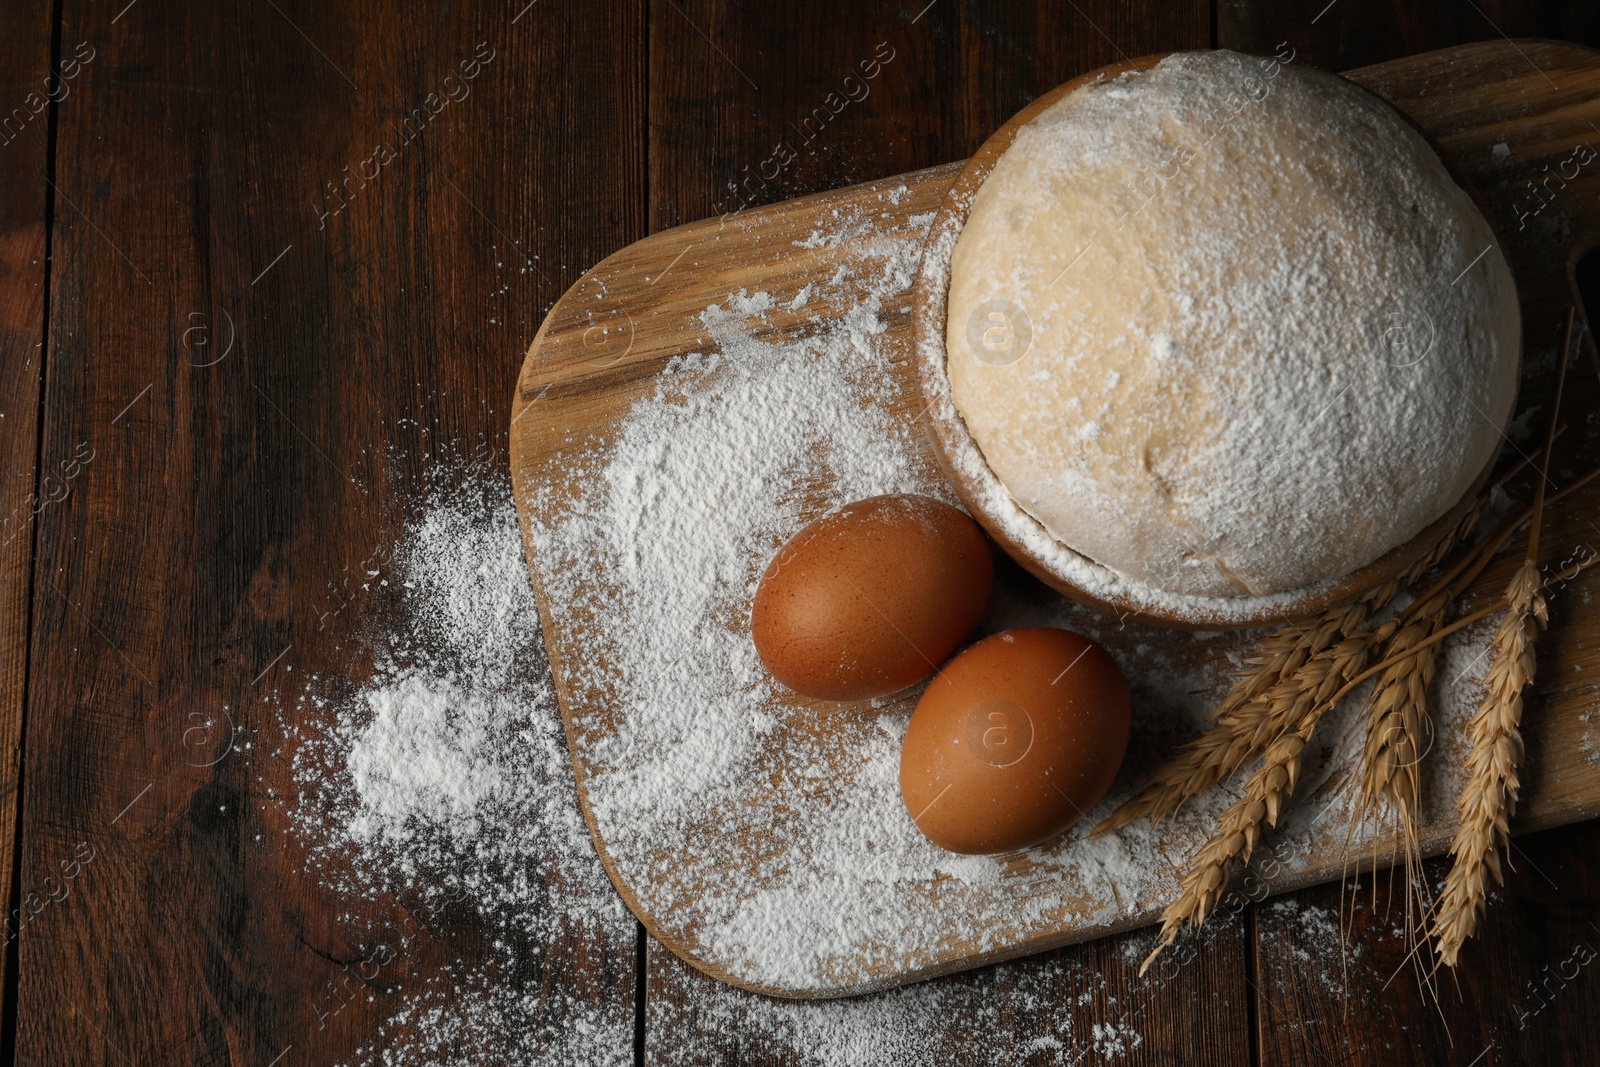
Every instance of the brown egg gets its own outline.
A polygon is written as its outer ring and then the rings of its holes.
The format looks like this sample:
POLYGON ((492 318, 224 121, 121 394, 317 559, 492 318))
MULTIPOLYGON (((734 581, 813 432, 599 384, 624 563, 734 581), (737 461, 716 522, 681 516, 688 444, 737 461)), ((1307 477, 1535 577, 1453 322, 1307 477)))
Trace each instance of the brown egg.
POLYGON ((976 523, 962 511, 934 499, 913 495, 884 495, 855 502, 802 528, 779 552, 761 579, 752 608, 751 631, 759 657, 779 682, 803 694, 836 701, 884 696, 909 686, 936 670, 972 629, 984 609, 992 583, 993 561, 988 543, 976 523))
POLYGON ((900 783, 903 800, 915 823, 933 843, 958 854, 986 854, 1006 852, 1044 843, 1068 829, 1099 801, 1118 772, 1130 733, 1130 694, 1118 665, 1102 647, 1078 634, 1052 627, 1010 630, 981 640, 952 661, 930 682, 910 721, 901 755, 900 783))

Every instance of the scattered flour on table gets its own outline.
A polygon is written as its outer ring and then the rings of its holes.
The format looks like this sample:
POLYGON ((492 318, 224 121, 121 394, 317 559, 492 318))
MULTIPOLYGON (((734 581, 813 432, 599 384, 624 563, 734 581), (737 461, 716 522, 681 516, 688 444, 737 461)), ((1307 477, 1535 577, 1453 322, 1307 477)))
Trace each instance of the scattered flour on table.
MULTIPOLYGON (((1258 921, 1260 952, 1266 956, 1275 971, 1288 965, 1298 983, 1315 983, 1328 995, 1342 999, 1352 992, 1380 986, 1386 976, 1373 976, 1369 970, 1355 971, 1353 966, 1363 952, 1359 942, 1347 942, 1339 913, 1331 909, 1289 898, 1272 901, 1266 906, 1267 916, 1258 921)), ((1358 893, 1353 905, 1359 907, 1361 903, 1358 893)))
MULTIPOLYGON (((365 1065, 495 1064, 520 1061, 579 1066, 631 1062, 633 1015, 621 992, 588 998, 561 985, 563 961, 608 951, 627 961, 634 951, 634 924, 604 876, 581 818, 509 494, 501 483, 435 489, 382 568, 366 576, 376 621, 366 640, 375 665, 365 680, 315 679, 288 717, 297 795, 281 799, 318 875, 331 892, 369 906, 350 908, 348 938, 364 952, 348 976, 380 988, 394 984, 392 1011, 358 1054, 365 1065), (472 930, 478 940, 441 967, 436 937, 444 930, 472 930), (390 901, 410 920, 365 930, 355 915, 382 909, 390 901)), ((353 992, 343 991, 320 1005, 318 1012, 336 1014, 353 992)), ((624 962, 620 985, 632 985, 624 962)))
MULTIPOLYGON (((1171 994, 1172 973, 1137 975, 1139 964, 1153 943, 1153 936, 1137 935, 1124 942, 1140 949, 1136 958, 1100 958, 1092 951, 1029 957, 1001 965, 851 999, 804 1002, 760 996, 690 975, 669 981, 667 994, 647 1000, 647 1033, 674 1035, 651 1052, 667 1065, 713 1063, 731 1047, 756 1048, 776 1059, 809 1067, 970 1064, 976 1067, 1009 1067, 1020 1062, 1076 1067, 1131 1059, 1145 1042, 1145 1031, 1160 1023, 1151 1016, 1171 994)), ((1243 936, 1243 920, 1234 915, 1220 917, 1209 934, 1228 944, 1243 936)))
MULTIPOLYGON (((632 1062, 633 1010, 620 990, 573 988, 560 966, 572 954, 632 956, 634 924, 611 888, 582 824, 513 514, 471 493, 431 500, 403 535, 373 586, 385 600, 377 633, 368 635, 377 665, 360 685, 319 678, 289 716, 297 796, 280 799, 326 888, 357 902, 399 901, 422 925, 417 930, 368 932, 350 917, 355 937, 386 983, 388 967, 403 973, 396 989, 372 994, 392 1004, 386 1021, 359 1052, 361 1064, 413 1065, 529 1062, 580 1065, 632 1062), (463 957, 437 974, 405 966, 419 944, 466 923, 483 927, 482 958, 463 957)), ((657 996, 647 1000, 654 1053, 667 1062, 691 1059, 728 1038, 817 1067, 939 1064, 957 1057, 989 1067, 1010 1063, 1006 1042, 987 1056, 966 1025, 997 1032, 1020 1016, 1038 1031, 1026 1039, 1045 1062, 1079 1063, 1091 1047, 1109 1062, 1139 1043, 1137 1011, 1094 1034, 1070 1009, 1113 998, 1112 977, 1075 960, 1042 958, 850 1000, 799 1002, 768 998, 708 981, 676 965, 656 971, 668 987, 688 982, 689 997, 657 996)))

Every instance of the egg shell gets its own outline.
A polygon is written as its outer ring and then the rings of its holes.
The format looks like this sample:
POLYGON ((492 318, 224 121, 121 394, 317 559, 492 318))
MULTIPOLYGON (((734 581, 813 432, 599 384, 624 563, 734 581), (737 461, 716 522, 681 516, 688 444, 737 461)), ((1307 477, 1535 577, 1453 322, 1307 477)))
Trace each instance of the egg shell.
POLYGON ((995 854, 1043 844, 1071 827, 1100 800, 1117 774, 1126 750, 1130 728, 1130 693, 1119 666, 1103 648, 1083 636, 1056 627, 1010 630, 981 640, 950 662, 929 684, 910 721, 902 749, 900 776, 902 798, 915 823, 935 845, 961 854, 995 854))
POLYGON ((805 695, 832 700, 856 700, 888 695, 913 684, 937 669, 975 626, 986 605, 993 579, 993 558, 987 540, 975 522, 962 511, 929 497, 900 494, 874 497, 852 503, 809 524, 784 545, 763 575, 752 606, 751 631, 759 656, 778 682, 805 695))

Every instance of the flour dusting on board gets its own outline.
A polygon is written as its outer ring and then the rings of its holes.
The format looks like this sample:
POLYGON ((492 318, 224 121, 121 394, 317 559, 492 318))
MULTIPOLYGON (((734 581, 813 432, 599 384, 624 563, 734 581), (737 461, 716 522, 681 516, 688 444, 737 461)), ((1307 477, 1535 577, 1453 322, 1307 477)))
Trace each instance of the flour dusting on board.
MULTIPOLYGON (((515 522, 498 482, 484 491, 433 493, 361 594, 375 597, 376 628, 366 637, 379 662, 369 678, 350 686, 319 678, 286 717, 298 797, 280 797, 321 881, 342 900, 396 903, 416 921, 369 929, 348 916, 361 960, 347 967, 351 993, 335 979, 316 1009, 333 1026, 346 998, 376 996, 383 1021, 358 1052, 359 1065, 429 1065, 526 1062, 575 1067, 632 1063, 634 1006, 629 999, 634 924, 607 880, 582 822, 515 522), (624 981, 608 989, 574 989, 563 962, 612 954, 624 981), (431 942, 466 925, 482 927, 480 950, 440 967, 431 942)), ((1009 1064, 1007 1049, 974 1048, 969 1030, 948 1027, 954 1016, 996 1029, 1018 1011, 1042 1020, 1031 1040, 1048 1062, 1075 1063, 1097 1040, 1071 1006, 1097 1003, 1102 1014, 1123 1014, 1112 975, 1081 961, 1043 958, 1013 964, 1000 983, 990 971, 849 1000, 796 1003, 749 994, 671 967, 655 970, 658 983, 694 982, 693 997, 653 996, 647 1001, 653 1062, 695 1062, 728 1036, 808 1067, 932 1066, 958 1056, 985 1067, 1009 1064)), ((1130 1003, 1118 1026, 1131 1034, 1142 1022, 1142 1007, 1130 1003)), ((471 481, 453 469, 440 482, 471 481)))
POLYGON ((807 306, 845 309, 774 340, 768 310, 792 303, 790 294, 738 291, 708 306, 700 319, 713 344, 676 358, 608 439, 582 441, 553 463, 578 473, 578 487, 527 485, 536 561, 557 624, 582 627, 583 641, 562 643, 591 815, 620 876, 667 936, 696 943, 700 957, 731 977, 773 991, 850 993, 874 988, 905 972, 1013 945, 1051 924, 1109 924, 1144 916, 1170 896, 1175 880, 1158 842, 1192 840, 1228 798, 1203 797, 1157 834, 1141 823, 1100 841, 1085 836, 1174 737, 1195 731, 1224 680, 1202 634, 1187 655, 1171 653, 1171 637, 1095 615, 1015 577, 1002 584, 983 629, 1055 623, 1105 642, 1131 680, 1135 703, 1134 747, 1114 793, 1064 840, 1014 857, 960 857, 929 845, 903 810, 897 784, 899 749, 914 696, 867 711, 821 710, 778 688, 760 664, 748 634, 748 610, 759 576, 780 544, 806 522, 853 499, 894 491, 949 497, 914 424, 893 405, 910 385, 904 342, 891 343, 887 331, 903 321, 928 219, 880 231, 857 217, 835 220, 848 243, 819 228, 800 244, 838 259, 831 283, 809 287, 807 306))

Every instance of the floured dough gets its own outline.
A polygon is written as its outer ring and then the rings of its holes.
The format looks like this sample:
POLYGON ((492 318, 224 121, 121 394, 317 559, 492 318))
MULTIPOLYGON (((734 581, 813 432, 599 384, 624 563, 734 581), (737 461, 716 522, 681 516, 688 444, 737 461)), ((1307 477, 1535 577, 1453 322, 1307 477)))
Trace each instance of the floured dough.
POLYGON ((979 189, 952 256, 946 343, 951 396, 988 465, 1015 499, 1065 545, 1129 577, 1175 595, 1263 596, 1346 574, 1412 537, 1456 503, 1497 450, 1515 397, 1521 324, 1512 276, 1487 223, 1420 135, 1377 98, 1333 75, 1226 52, 1173 55, 1154 68, 1091 84, 1068 95, 1022 129, 979 189))

